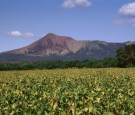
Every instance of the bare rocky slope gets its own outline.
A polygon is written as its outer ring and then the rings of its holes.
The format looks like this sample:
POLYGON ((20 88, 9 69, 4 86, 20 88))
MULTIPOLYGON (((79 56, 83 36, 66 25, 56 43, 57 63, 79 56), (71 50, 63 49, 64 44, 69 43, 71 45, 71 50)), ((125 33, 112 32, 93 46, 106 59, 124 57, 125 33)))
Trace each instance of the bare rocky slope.
POLYGON ((85 46, 86 42, 84 41, 77 41, 69 37, 55 35, 55 34, 50 33, 48 34, 39 40, 35 42, 28 46, 18 49, 6 52, 6 53, 19 54, 26 54, 36 56, 47 56, 55 54, 58 55, 64 55, 70 53, 70 52, 75 53, 81 49, 81 48, 85 46))

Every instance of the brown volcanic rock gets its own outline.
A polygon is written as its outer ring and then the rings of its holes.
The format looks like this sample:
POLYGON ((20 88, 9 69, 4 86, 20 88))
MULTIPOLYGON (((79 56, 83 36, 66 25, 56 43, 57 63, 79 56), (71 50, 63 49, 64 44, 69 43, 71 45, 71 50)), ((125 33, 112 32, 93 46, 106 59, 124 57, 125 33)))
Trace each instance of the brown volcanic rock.
POLYGON ((23 48, 18 49, 10 51, 7 53, 22 54, 28 54, 33 55, 44 56, 56 54, 57 55, 64 55, 70 53, 70 52, 75 53, 81 49, 81 48, 85 46, 86 42, 84 41, 77 41, 69 37, 55 35, 55 34, 50 33, 48 34, 39 40, 35 42, 30 45, 23 48))

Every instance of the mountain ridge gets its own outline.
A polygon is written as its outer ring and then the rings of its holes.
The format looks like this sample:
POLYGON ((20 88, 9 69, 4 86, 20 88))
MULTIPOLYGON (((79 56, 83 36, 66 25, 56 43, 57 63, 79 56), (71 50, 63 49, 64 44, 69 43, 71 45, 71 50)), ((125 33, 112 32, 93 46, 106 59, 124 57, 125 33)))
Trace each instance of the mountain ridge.
POLYGON ((8 62, 13 61, 25 61, 38 60, 36 61, 45 60, 81 60, 102 59, 108 57, 114 57, 116 54, 116 50, 125 45, 131 44, 135 42, 128 41, 123 43, 117 43, 109 42, 94 40, 76 40, 70 37, 65 36, 61 36, 51 33, 49 33, 38 40, 27 46, 17 49, 9 51, 4 52, 0 54, 0 63, 3 59, 4 60, 8 62))

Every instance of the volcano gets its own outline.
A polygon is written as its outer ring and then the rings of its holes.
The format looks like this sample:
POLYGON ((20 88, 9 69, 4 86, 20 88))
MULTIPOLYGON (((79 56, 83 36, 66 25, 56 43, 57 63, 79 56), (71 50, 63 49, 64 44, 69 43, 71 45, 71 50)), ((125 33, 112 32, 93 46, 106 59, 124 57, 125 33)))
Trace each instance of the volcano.
POLYGON ((60 36, 52 33, 49 33, 37 41, 25 47, 9 51, 1 53, 0 56, 0 62, 15 62, 34 61, 42 61, 51 60, 49 61, 56 60, 61 60, 59 61, 66 60, 89 60, 102 59, 108 57, 112 57, 116 56, 116 52, 119 48, 124 46, 125 45, 131 44, 135 43, 130 41, 122 43, 111 43, 103 41, 94 40, 81 40, 81 41, 73 39, 74 38, 64 36, 60 36))
POLYGON ((47 56, 55 54, 56 55, 64 55, 70 53, 75 53, 85 46, 86 42, 82 41, 78 41, 73 39, 69 37, 55 35, 55 34, 50 33, 48 34, 42 38, 35 42, 25 47, 18 49, 6 52, 6 53, 19 54, 24 54, 36 56, 47 56))

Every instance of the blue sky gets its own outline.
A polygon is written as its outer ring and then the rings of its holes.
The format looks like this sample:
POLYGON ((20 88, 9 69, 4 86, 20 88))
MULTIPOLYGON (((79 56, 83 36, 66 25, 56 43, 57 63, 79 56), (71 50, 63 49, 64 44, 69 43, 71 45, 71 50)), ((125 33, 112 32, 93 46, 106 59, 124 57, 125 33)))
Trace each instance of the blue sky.
POLYGON ((59 35, 72 37, 77 40, 99 40, 111 42, 116 42, 135 41, 135 0, 0 0, 0 52, 1 52, 18 48, 28 45, 33 42, 37 40, 47 33, 53 33, 59 35))

